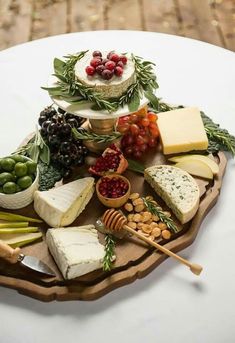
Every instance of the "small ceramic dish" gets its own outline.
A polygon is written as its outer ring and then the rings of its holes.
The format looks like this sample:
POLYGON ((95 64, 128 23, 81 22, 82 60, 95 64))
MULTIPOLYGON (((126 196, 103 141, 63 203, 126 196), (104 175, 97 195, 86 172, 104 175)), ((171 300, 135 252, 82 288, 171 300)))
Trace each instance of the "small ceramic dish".
MULTIPOLYGON (((34 192, 38 189, 39 185, 39 171, 37 167, 36 175, 34 180, 30 187, 26 189, 16 193, 12 194, 5 194, 0 192, 0 207, 7 209, 19 209, 25 207, 30 204, 33 200, 34 196, 34 192)), ((29 158, 26 158, 30 161, 33 161, 29 158)))
POLYGON ((118 208, 125 204, 127 201, 130 195, 131 187, 129 180, 125 177, 121 175, 117 174, 110 174, 100 178, 96 184, 96 191, 98 198, 102 204, 106 206, 107 207, 114 208, 118 208), (125 194, 114 198, 112 197, 108 197, 101 194, 101 192, 100 187, 103 182, 105 178, 112 179, 119 179, 122 181, 124 181, 127 186, 127 189, 125 194))

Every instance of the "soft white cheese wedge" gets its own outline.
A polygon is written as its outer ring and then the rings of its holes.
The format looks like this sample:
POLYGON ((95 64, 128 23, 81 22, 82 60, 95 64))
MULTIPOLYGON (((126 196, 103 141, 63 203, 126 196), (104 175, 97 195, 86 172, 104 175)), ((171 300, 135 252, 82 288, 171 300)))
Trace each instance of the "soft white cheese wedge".
POLYGON ((167 165, 157 165, 145 169, 145 173, 144 175, 146 180, 152 187, 156 192, 165 202, 182 224, 183 224, 191 220, 196 213, 199 205, 200 193, 198 185, 191 175, 187 172, 183 170, 173 166, 167 165))
POLYGON ((38 215, 49 225, 53 227, 57 227, 66 226, 70 225, 80 214, 85 208, 87 204, 90 200, 93 194, 94 190, 94 178, 90 177, 86 177, 52 189, 47 191, 36 191, 34 194, 34 208, 38 215))
MULTIPOLYGON (((97 73, 93 76, 88 76, 85 69, 90 63, 91 59, 93 58, 92 51, 88 51, 83 58, 78 61, 75 66, 75 74, 77 79, 84 84, 88 86, 93 87, 95 91, 99 92, 104 98, 114 98, 119 97, 126 91, 129 86, 135 82, 135 66, 133 62, 130 57, 131 56, 126 55, 128 59, 127 63, 123 69, 123 73, 121 77, 114 76, 109 80, 104 80, 97 73)), ((105 58, 108 52, 102 52, 103 59, 105 58)))
POLYGON ((62 274, 65 279, 72 279, 93 271, 102 267, 102 263, 105 253, 104 246, 99 241, 97 232, 93 225, 86 225, 84 226, 55 229, 53 228, 48 230, 46 236, 46 241, 50 251, 56 262, 62 274))

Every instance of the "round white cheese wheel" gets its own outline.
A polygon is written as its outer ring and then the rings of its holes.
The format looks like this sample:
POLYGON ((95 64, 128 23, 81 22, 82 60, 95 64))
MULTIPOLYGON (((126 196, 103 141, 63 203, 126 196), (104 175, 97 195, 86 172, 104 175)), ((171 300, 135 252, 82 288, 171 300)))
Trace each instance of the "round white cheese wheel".
MULTIPOLYGON (((92 58, 92 51, 88 51, 83 58, 78 61, 75 66, 75 74, 78 80, 82 83, 88 86, 93 87, 95 91, 99 92, 103 98, 117 98, 121 96, 125 92, 129 86, 135 82, 135 67, 133 62, 130 57, 131 56, 126 55, 128 60, 126 65, 124 66, 123 73, 121 77, 115 75, 109 80, 105 80, 101 78, 101 76, 96 73, 92 76, 87 75, 85 68, 89 65, 92 58)), ((102 58, 106 58, 108 52, 102 52, 102 58)))

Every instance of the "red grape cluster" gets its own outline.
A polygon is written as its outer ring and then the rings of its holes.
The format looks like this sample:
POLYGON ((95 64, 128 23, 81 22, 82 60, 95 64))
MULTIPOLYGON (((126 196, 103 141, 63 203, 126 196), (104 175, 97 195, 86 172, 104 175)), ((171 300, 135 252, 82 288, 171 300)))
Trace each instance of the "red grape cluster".
POLYGON ((140 113, 137 112, 130 115, 124 116, 119 118, 118 123, 117 130, 124 135, 121 140, 121 148, 125 155, 132 155, 137 159, 141 157, 148 149, 156 146, 158 141, 159 131, 156 123, 157 115, 152 112, 144 113, 141 110, 140 113))
POLYGON ((96 73, 101 76, 104 80, 109 80, 115 75, 119 77, 121 77, 123 73, 124 66, 126 65, 127 61, 127 57, 124 55, 119 55, 113 52, 109 52, 105 58, 102 57, 102 53, 99 51, 94 51, 92 55, 93 57, 90 62, 90 65, 85 68, 87 75, 92 76, 96 74, 96 73))
POLYGON ((73 166, 82 166, 84 163, 85 156, 87 156, 88 152, 87 148, 83 145, 81 140, 75 140, 72 134, 72 128, 75 127, 79 131, 83 131, 84 129, 80 127, 84 120, 83 118, 73 115, 69 113, 65 113, 62 109, 58 109, 58 113, 52 106, 50 106, 41 111, 38 122, 41 127, 40 131, 42 136, 45 140, 50 149, 51 157, 52 162, 68 169, 73 166))

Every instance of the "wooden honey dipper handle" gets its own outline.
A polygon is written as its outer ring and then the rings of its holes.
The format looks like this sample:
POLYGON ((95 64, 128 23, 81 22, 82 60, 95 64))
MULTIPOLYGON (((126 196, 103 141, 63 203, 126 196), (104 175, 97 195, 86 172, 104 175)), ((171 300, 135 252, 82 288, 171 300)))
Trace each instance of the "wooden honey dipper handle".
POLYGON ((127 220, 126 219, 121 213, 113 209, 110 209, 105 212, 102 219, 107 228, 112 231, 119 231, 123 229, 142 240, 156 248, 167 255, 174 258, 179 261, 179 262, 184 264, 190 268, 191 272, 197 275, 199 275, 201 272, 203 268, 199 265, 194 263, 192 263, 176 254, 169 250, 163 246, 153 241, 139 233, 133 229, 126 225, 127 220))

